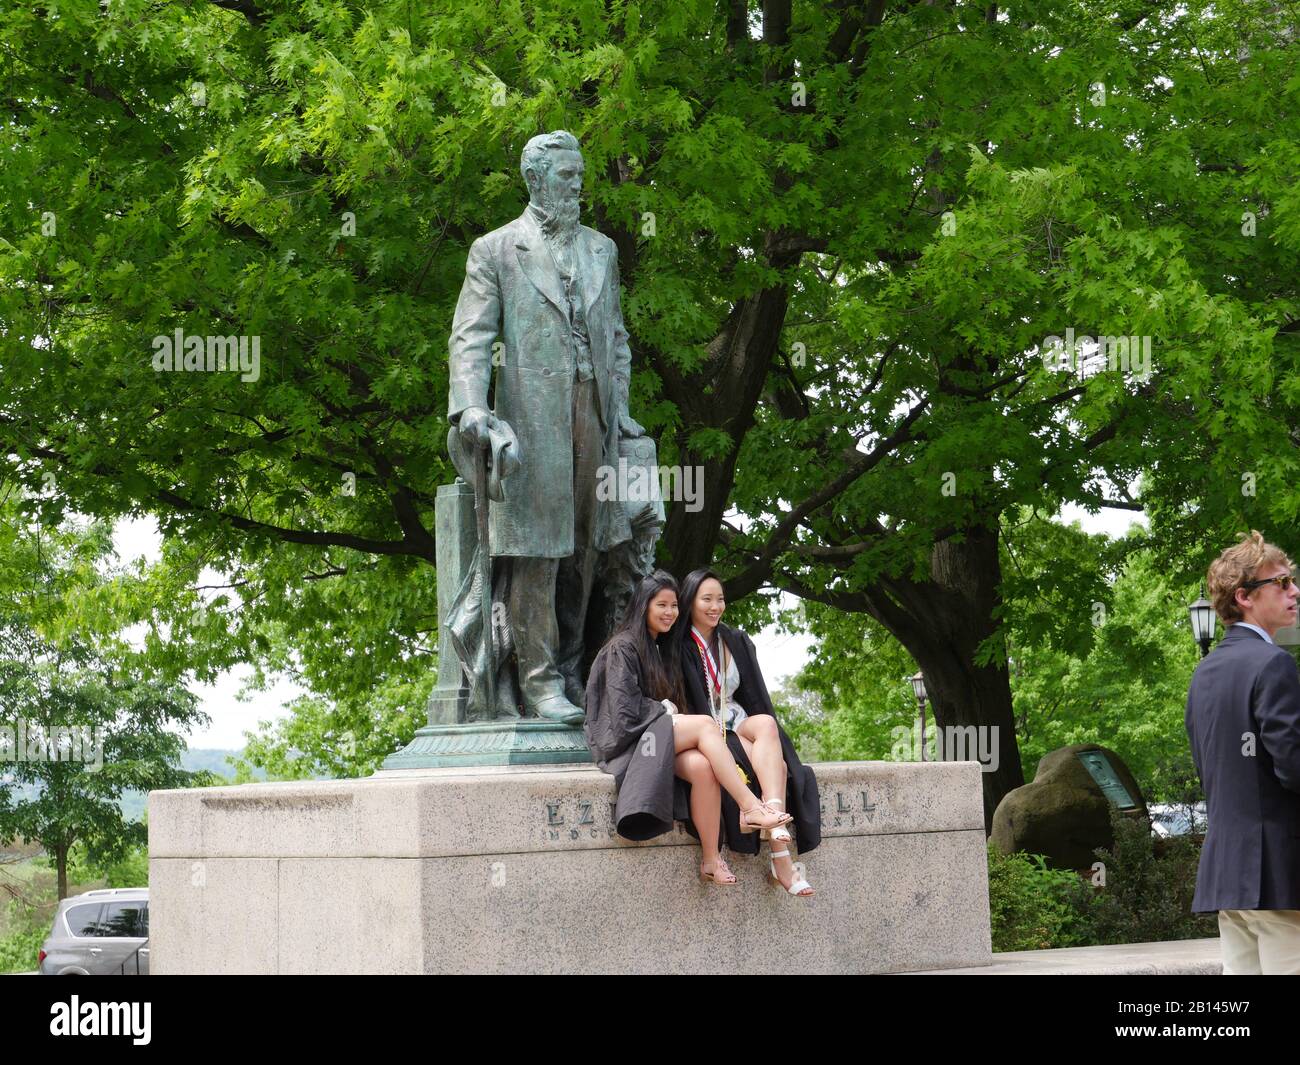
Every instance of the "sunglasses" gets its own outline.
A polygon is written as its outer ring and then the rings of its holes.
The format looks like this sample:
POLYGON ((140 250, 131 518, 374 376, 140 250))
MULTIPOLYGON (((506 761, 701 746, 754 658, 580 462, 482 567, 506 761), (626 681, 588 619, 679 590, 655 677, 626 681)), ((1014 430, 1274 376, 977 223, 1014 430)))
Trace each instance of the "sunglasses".
POLYGON ((1254 589, 1269 584, 1277 584, 1283 590, 1288 590, 1296 582, 1290 574, 1284 574, 1276 577, 1245 582, 1241 587, 1245 589, 1254 589))

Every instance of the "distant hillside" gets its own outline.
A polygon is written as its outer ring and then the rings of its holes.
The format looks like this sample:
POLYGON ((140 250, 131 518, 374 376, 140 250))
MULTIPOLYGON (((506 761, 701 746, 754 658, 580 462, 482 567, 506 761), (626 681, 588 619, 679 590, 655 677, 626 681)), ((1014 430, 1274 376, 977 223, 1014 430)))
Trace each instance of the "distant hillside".
MULTIPOLYGON (((232 760, 242 753, 242 749, 221 749, 200 748, 185 750, 181 757, 181 768, 193 772, 207 770, 226 778, 233 778, 234 772, 232 760)), ((126 820, 140 820, 147 809, 147 794, 129 789, 123 793, 120 805, 126 820)), ((16 797, 21 800, 29 799, 40 793, 37 785, 22 785, 15 789, 16 797)), ((256 779, 265 779, 265 772, 257 768, 254 774, 256 779)))
MULTIPOLYGON (((219 749, 199 748, 189 749, 182 753, 181 764, 183 769, 194 772, 207 770, 231 780, 234 775, 233 759, 243 753, 241 749, 219 749)), ((124 791, 120 804, 125 818, 129 820, 140 820, 147 809, 147 796, 144 792, 124 791)), ((254 774, 256 779, 265 779, 266 774, 262 769, 255 769, 254 774)))
MULTIPOLYGON (((209 770, 227 778, 233 778, 234 773, 233 760, 242 753, 242 749, 234 750, 199 748, 201 749, 187 749, 182 756, 182 768, 188 771, 196 771, 209 770)), ((265 779, 266 774, 262 769, 255 769, 256 779, 265 779)))

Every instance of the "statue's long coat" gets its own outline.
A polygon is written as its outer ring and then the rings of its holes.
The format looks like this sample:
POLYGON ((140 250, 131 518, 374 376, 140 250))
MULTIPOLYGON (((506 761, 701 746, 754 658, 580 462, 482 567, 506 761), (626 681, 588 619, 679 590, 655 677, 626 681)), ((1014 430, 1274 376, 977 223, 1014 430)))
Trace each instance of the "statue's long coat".
MULTIPOLYGON (((521 468, 504 482, 506 501, 490 503, 491 555, 564 558, 574 553, 574 512, 572 454, 572 403, 576 358, 562 281, 540 228, 528 209, 518 219, 477 239, 471 246, 449 341, 449 418, 454 424, 470 405, 486 408, 495 341, 502 341, 496 376, 493 412, 512 427, 520 443, 521 468)), ((598 397, 605 432, 603 463, 615 471, 618 466, 618 414, 626 408, 631 359, 621 309, 615 244, 597 231, 581 225, 574 244, 574 267, 585 312, 598 397)), ((596 549, 603 551, 632 538, 623 503, 605 498, 597 503, 596 549)))

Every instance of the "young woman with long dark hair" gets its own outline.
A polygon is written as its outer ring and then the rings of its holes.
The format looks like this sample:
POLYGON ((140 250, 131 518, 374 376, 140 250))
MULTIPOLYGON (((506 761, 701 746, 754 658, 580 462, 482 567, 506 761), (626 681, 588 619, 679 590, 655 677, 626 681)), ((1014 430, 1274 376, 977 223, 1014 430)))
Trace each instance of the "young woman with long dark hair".
POLYGON ((639 583, 621 624, 595 658, 586 687, 584 732, 599 768, 615 776, 618 791, 615 812, 617 832, 628 839, 645 840, 671 830, 674 819, 685 821, 702 845, 701 879, 724 885, 737 881, 720 856, 721 789, 728 791, 739 811, 740 833, 777 828, 791 819, 766 807, 745 787, 724 737, 711 719, 679 713, 684 699, 677 663, 661 646, 678 615, 676 581, 664 571, 656 570, 639 583), (674 777, 690 787, 677 787, 674 777))
MULTIPOLYGON (((792 895, 806 897, 815 893, 792 862, 789 849, 797 836, 800 853, 807 853, 820 843, 820 803, 816 780, 810 768, 802 765, 793 745, 776 720, 752 640, 747 634, 720 622, 726 606, 724 585, 714 572, 703 568, 690 573, 682 583, 679 614, 670 637, 672 655, 678 663, 688 715, 722 722, 731 754, 751 779, 756 777, 765 808, 783 813, 788 807, 794 822, 789 828, 781 825, 762 832, 760 838, 771 840, 772 853, 769 865, 770 878, 792 895)), ((747 839, 735 809, 724 798, 723 811, 728 845, 739 852, 757 853, 757 840, 747 839)))

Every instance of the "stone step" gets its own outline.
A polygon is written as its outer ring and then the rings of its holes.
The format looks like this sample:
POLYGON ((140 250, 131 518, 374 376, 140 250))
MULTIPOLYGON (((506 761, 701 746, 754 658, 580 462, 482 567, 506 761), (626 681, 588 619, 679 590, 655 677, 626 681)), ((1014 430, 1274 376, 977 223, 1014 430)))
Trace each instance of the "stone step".
POLYGON ((1205 938, 1192 940, 1079 947, 999 953, 994 953, 990 965, 942 969, 912 970, 910 975, 1188 975, 1222 975, 1222 965, 1219 938, 1205 938))

